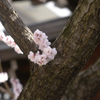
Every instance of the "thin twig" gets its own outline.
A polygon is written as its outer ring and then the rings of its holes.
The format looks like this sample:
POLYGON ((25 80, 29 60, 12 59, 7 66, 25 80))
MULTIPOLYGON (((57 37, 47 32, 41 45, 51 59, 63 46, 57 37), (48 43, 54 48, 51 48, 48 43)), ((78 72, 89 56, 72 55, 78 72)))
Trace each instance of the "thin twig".
POLYGON ((1 64, 1 59, 0 61, 0 72, 4 72, 3 71, 1 64))
POLYGON ((8 90, 7 90, 4 88, 0 86, 0 91, 2 91, 4 93, 9 93, 8 90))
POLYGON ((9 93, 12 99, 14 98, 14 95, 11 93, 8 85, 7 82, 4 82, 5 87, 9 93))
MULTIPOLYGON (((5 89, 10 95, 12 99, 14 98, 14 95, 10 92, 9 85, 7 84, 7 82, 4 82, 4 86, 5 86, 5 88, 7 88, 5 89), (6 89, 7 89, 7 90, 6 89)), ((0 72, 3 72, 2 65, 1 65, 1 60, 0 60, 0 72)))

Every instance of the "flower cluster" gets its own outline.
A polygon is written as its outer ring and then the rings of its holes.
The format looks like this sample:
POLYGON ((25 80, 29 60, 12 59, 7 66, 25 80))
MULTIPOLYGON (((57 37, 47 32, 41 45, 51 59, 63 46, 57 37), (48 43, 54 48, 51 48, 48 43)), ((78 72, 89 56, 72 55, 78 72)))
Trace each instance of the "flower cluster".
POLYGON ((34 54, 31 50, 29 53, 28 57, 32 62, 36 63, 41 66, 44 65, 46 65, 49 61, 54 59, 54 58, 57 53, 56 49, 54 47, 53 50, 50 46, 51 43, 48 41, 48 36, 47 38, 46 34, 41 31, 37 29, 34 33, 33 35, 34 41, 39 47, 39 48, 42 52, 42 53, 41 55, 39 51, 36 52, 38 53, 34 54))
POLYGON ((8 75, 5 71, 4 74, 2 71, 0 74, 0 83, 2 83, 8 80, 8 75))
POLYGON ((14 40, 10 35, 6 36, 5 35, 1 30, 0 33, 0 41, 2 41, 8 45, 9 46, 13 48, 14 48, 15 51, 19 54, 23 54, 23 53, 20 49, 18 45, 14 42, 14 40))
POLYGON ((14 96, 14 100, 17 100, 17 98, 21 92, 23 88, 22 84, 20 83, 19 79, 11 78, 10 82, 11 82, 13 90, 14 96))

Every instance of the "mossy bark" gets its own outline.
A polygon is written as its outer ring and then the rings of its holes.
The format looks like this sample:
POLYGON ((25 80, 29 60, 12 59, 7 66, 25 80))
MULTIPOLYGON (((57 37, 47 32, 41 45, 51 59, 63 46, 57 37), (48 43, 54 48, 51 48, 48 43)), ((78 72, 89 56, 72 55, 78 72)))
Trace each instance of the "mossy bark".
MULTIPOLYGON (((39 66, 31 62, 30 63, 31 67, 30 69, 31 74, 29 79, 26 84, 21 94, 18 99, 19 100, 60 100, 60 99, 64 93, 67 87, 74 79, 80 71, 84 66, 88 59, 100 40, 100 0, 80 0, 80 1, 76 9, 71 17, 68 22, 66 26, 58 37, 52 45, 52 47, 56 47, 56 48, 58 52, 54 60, 49 62, 46 66, 39 67, 39 66)), ((29 51, 32 50, 32 51, 36 51, 37 47, 34 43, 32 39, 32 35, 31 33, 19 18, 11 7, 7 2, 6 0, 0 0, 0 19, 3 24, 7 30, 12 36, 20 47, 26 56, 27 56, 29 51)))

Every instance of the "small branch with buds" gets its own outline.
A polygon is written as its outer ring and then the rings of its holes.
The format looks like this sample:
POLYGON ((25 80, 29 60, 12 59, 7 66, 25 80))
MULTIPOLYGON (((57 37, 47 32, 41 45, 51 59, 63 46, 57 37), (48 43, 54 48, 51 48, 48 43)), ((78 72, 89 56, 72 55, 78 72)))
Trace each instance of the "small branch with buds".
POLYGON ((3 73, 3 70, 1 64, 1 59, 0 61, 0 73, 1 71, 0 75, 2 78, 3 79, 0 78, 1 79, 0 82, 0 83, 4 83, 4 85, 6 89, 5 89, 2 87, 0 87, 0 89, 2 92, 6 92, 9 93, 9 94, 13 100, 14 96, 10 91, 9 87, 6 81, 8 80, 8 76, 7 73, 3 73))

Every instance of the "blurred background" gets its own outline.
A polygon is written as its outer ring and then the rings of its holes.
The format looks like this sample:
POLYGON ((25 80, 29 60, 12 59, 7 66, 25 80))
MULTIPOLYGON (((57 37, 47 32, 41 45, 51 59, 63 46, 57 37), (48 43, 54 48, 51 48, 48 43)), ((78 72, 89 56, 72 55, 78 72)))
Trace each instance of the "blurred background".
MULTIPOLYGON (((20 17, 23 21, 31 30, 33 32, 37 29, 39 29, 44 32, 48 35, 50 41, 53 42, 58 35, 63 29, 67 22, 67 21, 72 14, 76 6, 77 6, 78 0, 48 0, 45 2, 40 2, 43 0, 9 0, 9 2, 17 12, 20 17)), ((4 72, 6 72, 9 74, 9 78, 14 77, 14 78, 18 78, 23 86, 24 86, 30 74, 29 71, 30 70, 29 67, 30 66, 28 61, 26 57, 23 55, 17 54, 13 49, 9 47, 5 44, 2 42, 0 42, 0 54, 1 64, 3 68, 4 72)), ((100 42, 99 44, 94 52, 87 63, 84 69, 88 68, 91 65, 100 57, 100 42)), ((0 100, 9 100, 11 99, 9 95, 6 93, 4 93, 0 92, 0 100)), ((0 22, 0 31, 3 31, 6 35, 8 34, 5 29, 0 22)), ((96 93, 98 94, 91 100, 100 100, 100 92, 96 93)), ((8 83, 10 86, 9 80, 8 83)), ((2 86, 4 85, 2 84, 1 84, 2 86)))

